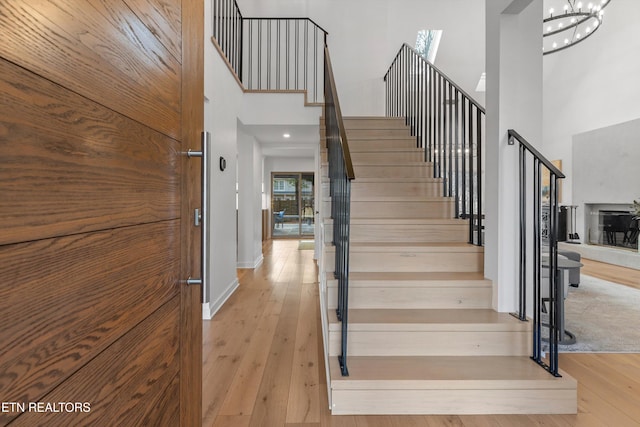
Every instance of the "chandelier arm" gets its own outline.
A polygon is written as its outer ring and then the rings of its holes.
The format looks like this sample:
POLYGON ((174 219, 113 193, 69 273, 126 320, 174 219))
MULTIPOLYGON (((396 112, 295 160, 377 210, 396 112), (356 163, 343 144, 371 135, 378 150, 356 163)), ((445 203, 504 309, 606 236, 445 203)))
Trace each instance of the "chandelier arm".
POLYGON ((557 52, 568 48, 574 46, 579 43, 584 41, 594 33, 600 28, 600 24, 592 31, 583 37, 577 40, 576 41, 548 51, 543 52, 543 55, 545 55, 557 52))

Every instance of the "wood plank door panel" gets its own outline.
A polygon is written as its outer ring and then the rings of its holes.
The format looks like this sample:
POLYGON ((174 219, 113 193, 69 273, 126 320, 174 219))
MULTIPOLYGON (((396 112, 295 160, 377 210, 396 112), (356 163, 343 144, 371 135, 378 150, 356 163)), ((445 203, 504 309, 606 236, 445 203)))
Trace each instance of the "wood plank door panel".
POLYGON ((81 231, 85 232, 150 222, 180 218, 180 179, 179 142, 0 58, 0 92, 2 96, 0 100, 0 133, 15 142, 0 143, 0 156, 2 163, 0 174, 3 201, 0 205, 0 244, 53 237, 81 231))
POLYGON ((0 0, 0 56, 56 83, 177 139, 181 139, 181 65, 143 22, 137 17, 123 0, 77 0, 31 1, 0 0))
POLYGON ((0 425, 110 425, 197 426, 201 424, 201 317, 200 288, 186 285, 186 277, 199 277, 199 231, 193 224, 193 209, 200 206, 200 161, 186 158, 187 149, 199 149, 199 136, 203 126, 203 43, 204 3, 187 0, 0 0, 0 237, 0 401, 26 403, 87 402, 91 411, 44 413, 29 411, 0 412, 0 425))

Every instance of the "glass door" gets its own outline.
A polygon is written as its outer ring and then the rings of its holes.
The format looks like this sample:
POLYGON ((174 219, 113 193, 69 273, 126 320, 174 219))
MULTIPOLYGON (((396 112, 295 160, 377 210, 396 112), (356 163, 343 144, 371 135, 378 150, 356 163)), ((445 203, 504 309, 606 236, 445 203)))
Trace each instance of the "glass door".
POLYGON ((313 237, 314 231, 314 175, 310 173, 272 173, 272 237, 282 237, 297 238, 309 236, 313 237))

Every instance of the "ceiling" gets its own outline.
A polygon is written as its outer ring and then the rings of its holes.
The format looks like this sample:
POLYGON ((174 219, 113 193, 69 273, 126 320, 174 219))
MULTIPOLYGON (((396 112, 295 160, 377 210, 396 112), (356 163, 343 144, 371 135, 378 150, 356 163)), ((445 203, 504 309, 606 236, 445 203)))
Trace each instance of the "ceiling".
POLYGON ((314 157, 317 144, 319 143, 319 125, 244 125, 243 128, 246 132, 254 137, 260 144, 264 156, 279 157, 314 157), (283 138, 284 133, 290 134, 290 138, 283 138))

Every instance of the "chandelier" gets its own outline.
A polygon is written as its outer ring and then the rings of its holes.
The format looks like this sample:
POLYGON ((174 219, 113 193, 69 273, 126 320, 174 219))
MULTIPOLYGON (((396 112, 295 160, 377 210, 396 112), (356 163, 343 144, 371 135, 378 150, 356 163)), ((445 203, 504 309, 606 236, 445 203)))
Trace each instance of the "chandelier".
POLYGON ((543 20, 543 55, 554 53, 565 49, 583 41, 594 33, 602 24, 604 13, 604 8, 609 4, 611 0, 595 0, 590 2, 574 0, 549 0, 544 3, 548 14, 543 20))

